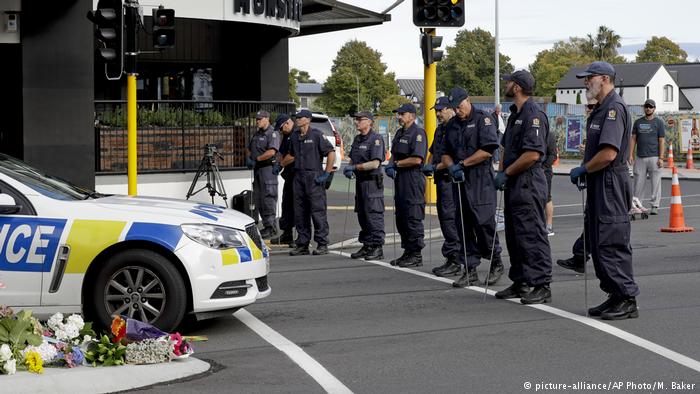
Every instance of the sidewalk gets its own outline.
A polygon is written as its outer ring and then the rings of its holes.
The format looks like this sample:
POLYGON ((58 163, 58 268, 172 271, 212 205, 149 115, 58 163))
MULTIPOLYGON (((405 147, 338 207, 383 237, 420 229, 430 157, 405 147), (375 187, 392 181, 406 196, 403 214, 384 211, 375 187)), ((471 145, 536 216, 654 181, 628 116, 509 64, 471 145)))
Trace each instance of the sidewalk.
MULTIPOLYGON (((676 162, 675 164, 677 169, 679 179, 696 180, 700 180, 700 169, 685 169, 685 163, 676 162)), ((555 175, 568 175, 572 169, 580 165, 580 161, 576 160, 560 159, 560 164, 552 169, 555 175)), ((662 168, 661 173, 663 179, 671 179, 672 175, 671 169, 667 168, 662 168)))
POLYGON ((27 372, 19 372, 14 375, 0 375, 0 390, 3 394, 18 393, 104 393, 129 390, 161 383, 185 378, 205 372, 210 369, 210 365, 203 361, 191 357, 184 360, 177 360, 165 363, 146 365, 131 365, 107 367, 89 367, 83 366, 71 369, 65 368, 44 368, 44 373, 39 375, 27 372))

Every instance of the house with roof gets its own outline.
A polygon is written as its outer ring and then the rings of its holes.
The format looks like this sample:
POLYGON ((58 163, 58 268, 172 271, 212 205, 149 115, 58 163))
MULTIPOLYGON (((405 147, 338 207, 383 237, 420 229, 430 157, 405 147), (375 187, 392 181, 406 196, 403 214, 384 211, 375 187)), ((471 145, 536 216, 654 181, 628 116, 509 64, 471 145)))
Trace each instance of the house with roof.
POLYGON ((300 108, 306 108, 313 109, 315 108, 314 103, 316 99, 322 95, 323 91, 323 85, 319 83, 297 83, 296 93, 300 100, 300 108))
MULTIPOLYGON (((676 81, 667 68, 661 63, 630 63, 614 65, 617 74, 615 83, 618 94, 622 88, 624 101, 630 105, 642 105, 648 99, 655 100, 658 112, 668 112, 679 111, 682 94, 676 81)), ((585 70, 585 66, 571 68, 556 86, 556 102, 563 104, 580 104, 586 104, 585 89, 582 79, 577 79, 575 75, 585 70)))
POLYGON ((414 105, 419 106, 422 104, 424 97, 424 83, 423 79, 397 79, 396 81, 398 85, 400 90, 399 94, 409 99, 414 105))
POLYGON ((679 109, 688 111, 696 109, 696 110, 700 110, 700 63, 684 63, 682 64, 666 64, 665 67, 669 71, 676 81, 681 91, 680 98, 679 109))

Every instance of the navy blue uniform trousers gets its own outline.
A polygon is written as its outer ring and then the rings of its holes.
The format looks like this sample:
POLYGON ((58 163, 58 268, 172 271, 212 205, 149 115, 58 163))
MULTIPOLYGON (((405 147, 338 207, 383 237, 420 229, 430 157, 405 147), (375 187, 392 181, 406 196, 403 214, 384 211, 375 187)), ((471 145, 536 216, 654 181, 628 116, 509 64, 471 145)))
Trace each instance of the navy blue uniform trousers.
POLYGON ((322 170, 313 171, 301 170, 296 170, 294 177, 295 223, 298 235, 295 244, 304 247, 309 245, 311 238, 311 224, 313 221, 314 235, 314 239, 319 246, 328 245, 329 226, 327 220, 326 192, 325 185, 318 185, 313 179, 322 174, 322 170))
POLYGON ((407 252, 420 252, 424 247, 424 230, 423 223, 425 212, 425 177, 418 167, 407 169, 398 169, 395 179, 395 188, 394 192, 395 206, 395 214, 397 230, 401 238, 401 247, 407 252))

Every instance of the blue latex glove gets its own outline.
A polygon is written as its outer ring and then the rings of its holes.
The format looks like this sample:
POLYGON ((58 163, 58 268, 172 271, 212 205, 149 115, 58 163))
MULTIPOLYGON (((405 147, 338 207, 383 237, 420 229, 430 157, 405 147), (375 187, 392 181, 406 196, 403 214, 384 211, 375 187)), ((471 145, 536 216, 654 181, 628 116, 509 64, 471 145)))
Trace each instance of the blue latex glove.
POLYGON ((424 164, 422 168, 422 171, 425 176, 432 176, 436 170, 435 165, 431 164, 424 164))
POLYGON ((321 185, 325 184, 325 183, 330 176, 330 173, 326 172, 323 173, 323 174, 316 177, 315 178, 314 180, 317 185, 321 185))
POLYGON ((571 182, 575 185, 579 186, 579 180, 583 178, 587 172, 585 166, 578 166, 580 167, 573 168, 570 172, 570 176, 571 182))
POLYGON ((251 157, 246 157, 245 164, 248 169, 252 169, 255 167, 256 161, 256 160, 251 157))
POLYGON ((448 167, 448 172, 454 183, 455 182, 461 182, 465 181, 465 176, 463 167, 460 162, 452 165, 448 167))
POLYGON ((394 163, 392 162, 385 167, 385 173, 389 178, 394 179, 395 179, 396 175, 396 167, 394 163))
POLYGON ((354 165, 348 165, 343 169, 343 173, 348 179, 352 179, 354 177, 354 173, 356 169, 356 166, 354 165))
POLYGON ((282 169, 282 166, 279 164, 275 163, 273 166, 272 170, 272 174, 276 176, 278 176, 280 173, 282 169))
POLYGON ((500 171, 502 172, 497 172, 493 180, 494 187, 498 190, 505 190, 508 177, 504 171, 500 171))

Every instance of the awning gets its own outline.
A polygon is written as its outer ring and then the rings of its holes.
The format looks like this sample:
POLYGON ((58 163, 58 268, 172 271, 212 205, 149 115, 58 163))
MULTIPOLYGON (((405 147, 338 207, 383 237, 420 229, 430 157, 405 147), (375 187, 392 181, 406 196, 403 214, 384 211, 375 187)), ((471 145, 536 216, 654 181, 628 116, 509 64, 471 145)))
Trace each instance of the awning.
POLYGON ((302 10, 302 19, 300 32, 299 36, 309 35, 356 28, 378 25, 391 20, 390 14, 381 14, 348 4, 333 0, 304 0, 302 10))

